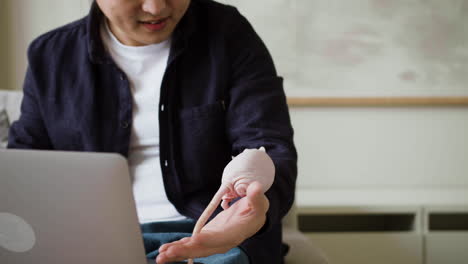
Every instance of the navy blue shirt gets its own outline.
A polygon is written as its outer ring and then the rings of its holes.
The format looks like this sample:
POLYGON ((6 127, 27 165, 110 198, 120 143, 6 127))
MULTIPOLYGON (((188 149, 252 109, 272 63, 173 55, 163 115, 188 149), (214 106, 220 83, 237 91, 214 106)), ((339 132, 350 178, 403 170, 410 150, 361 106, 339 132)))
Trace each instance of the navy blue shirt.
MULTIPOLYGON (((231 158, 247 148, 257 148, 264 146, 275 164, 276 172, 274 184, 266 194, 270 202, 266 224, 259 233, 243 242, 241 246, 248 254, 252 263, 259 264, 267 263, 274 264, 283 262, 281 240, 281 218, 286 214, 293 202, 297 168, 297 156, 293 141, 293 133, 281 79, 277 74, 271 57, 264 44, 248 22, 235 8, 207 0, 192 0, 186 13, 175 29, 167 67, 163 77, 159 102, 154 102, 154 107, 159 109, 160 156, 163 179, 168 198, 180 213, 191 218, 198 218, 220 185, 222 171, 231 158)), ((89 14, 82 19, 47 33, 34 40, 28 50, 29 65, 25 79, 20 119, 11 126, 8 148, 18 148, 102 152, 115 152, 127 156, 129 147, 132 122, 132 96, 127 78, 107 53, 100 38, 99 28, 104 16, 94 3, 89 14)))

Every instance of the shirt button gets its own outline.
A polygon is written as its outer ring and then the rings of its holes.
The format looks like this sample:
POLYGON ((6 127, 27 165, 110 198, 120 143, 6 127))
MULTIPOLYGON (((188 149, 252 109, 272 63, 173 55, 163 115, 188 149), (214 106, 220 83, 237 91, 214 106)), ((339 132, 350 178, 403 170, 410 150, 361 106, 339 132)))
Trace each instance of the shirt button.
POLYGON ((120 80, 123 81, 125 80, 125 77, 122 73, 120 76, 120 80))
POLYGON ((168 168, 168 161, 166 159, 164 164, 166 168, 167 166, 168 168))
POLYGON ((129 127, 129 123, 125 121, 121 123, 121 127, 125 129, 129 127))
POLYGON ((164 104, 162 104, 161 106, 161 110, 163 113, 164 109, 164 104))

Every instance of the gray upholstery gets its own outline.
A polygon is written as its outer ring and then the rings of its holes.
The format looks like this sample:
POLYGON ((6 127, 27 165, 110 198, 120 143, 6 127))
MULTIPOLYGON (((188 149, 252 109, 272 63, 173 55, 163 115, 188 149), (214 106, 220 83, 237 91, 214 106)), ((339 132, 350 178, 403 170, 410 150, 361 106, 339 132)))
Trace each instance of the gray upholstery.
POLYGON ((10 123, 15 120, 18 119, 20 111, 20 105, 22 97, 22 92, 17 92, 0 90, 0 148, 6 147, 7 143, 6 138, 7 140, 8 128, 10 123), (5 110, 6 112, 6 118, 5 115, 5 110))
POLYGON ((20 105, 22 98, 22 93, 18 91, 12 91, 0 90, 0 110, 5 109, 7 110, 7 112, 10 122, 14 120, 18 119, 20 112, 20 105))

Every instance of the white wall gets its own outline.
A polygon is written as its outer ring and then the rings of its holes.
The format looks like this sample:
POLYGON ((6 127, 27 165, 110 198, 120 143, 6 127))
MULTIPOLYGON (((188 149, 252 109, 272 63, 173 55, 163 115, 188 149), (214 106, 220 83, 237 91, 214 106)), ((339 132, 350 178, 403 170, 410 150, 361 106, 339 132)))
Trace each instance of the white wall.
POLYGON ((304 205, 331 204, 335 205, 356 204, 441 204, 468 203, 468 108, 459 107, 447 108, 413 107, 404 108, 354 107, 314 107, 312 108, 292 108, 291 112, 295 133, 295 139, 299 154, 298 203, 304 205))
POLYGON ((383 185, 396 188, 417 187, 452 186, 464 185, 468 187, 468 108, 311 108, 309 109, 292 109, 293 120, 300 157, 300 188, 363 187, 377 187, 383 185))
POLYGON ((8 7, 6 1, 0 1, 0 34, 1 38, 0 45, 0 84, 4 84, 0 86, 1 89, 6 84, 10 82, 9 79, 8 61, 8 52, 9 48, 8 43, 9 43, 8 39, 8 11, 7 13, 8 7))
POLYGON ((9 46, 8 59, 3 67, 11 68, 9 81, 4 88, 21 89, 27 64, 26 53, 27 48, 31 41, 39 35, 52 29, 80 18, 87 14, 89 7, 89 0, 0 0, 7 5, 9 17, 9 23, 1 23, 2 30, 10 31, 7 37, 9 46))

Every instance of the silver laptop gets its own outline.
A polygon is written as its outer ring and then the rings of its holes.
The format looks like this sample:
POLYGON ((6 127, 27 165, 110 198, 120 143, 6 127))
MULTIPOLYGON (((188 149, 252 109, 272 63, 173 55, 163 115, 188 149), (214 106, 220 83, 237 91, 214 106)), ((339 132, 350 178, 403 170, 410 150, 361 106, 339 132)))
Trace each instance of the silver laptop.
POLYGON ((16 150, 0 150, 0 263, 16 264, 35 263, 60 264, 120 264, 155 263, 154 260, 146 260, 143 243, 138 222, 129 174, 126 160, 119 155, 115 154, 16 150))

